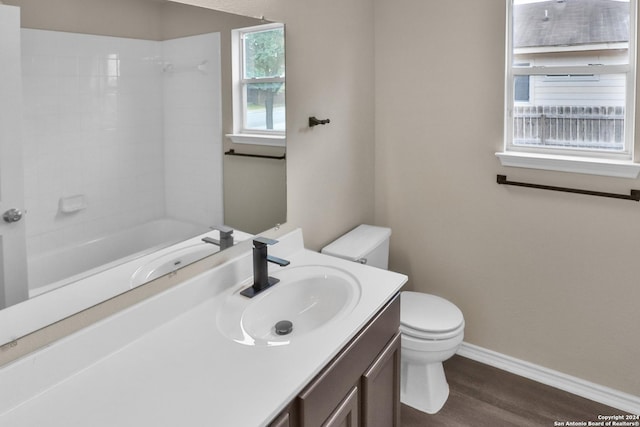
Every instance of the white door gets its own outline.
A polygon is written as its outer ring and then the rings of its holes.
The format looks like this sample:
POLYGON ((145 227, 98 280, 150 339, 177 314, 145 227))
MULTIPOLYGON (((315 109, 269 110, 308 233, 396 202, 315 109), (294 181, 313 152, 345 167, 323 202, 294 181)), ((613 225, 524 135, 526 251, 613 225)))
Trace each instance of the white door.
POLYGON ((28 298, 27 266, 26 255, 25 222, 20 214, 24 207, 22 156, 22 99, 19 7, 0 5, 0 309, 15 304, 28 298))

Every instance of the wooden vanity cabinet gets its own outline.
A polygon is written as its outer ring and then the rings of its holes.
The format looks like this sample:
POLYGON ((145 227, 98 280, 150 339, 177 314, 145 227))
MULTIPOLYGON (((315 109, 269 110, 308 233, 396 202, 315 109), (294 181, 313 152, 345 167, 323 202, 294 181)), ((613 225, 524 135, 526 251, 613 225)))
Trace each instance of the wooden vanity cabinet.
POLYGON ((399 332, 400 310, 400 301, 397 294, 320 373, 276 419, 268 427, 388 427, 399 426, 400 408, 400 336, 399 332))

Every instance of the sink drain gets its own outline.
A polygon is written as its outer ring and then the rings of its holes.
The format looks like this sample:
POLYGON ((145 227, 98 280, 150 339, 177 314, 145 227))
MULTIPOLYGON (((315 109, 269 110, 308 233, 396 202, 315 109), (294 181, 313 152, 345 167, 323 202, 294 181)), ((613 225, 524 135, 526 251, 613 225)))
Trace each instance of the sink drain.
POLYGON ((282 321, 278 321, 275 325, 275 331, 277 335, 286 335, 292 332, 293 328, 293 324, 291 321, 285 320, 280 320, 282 321))

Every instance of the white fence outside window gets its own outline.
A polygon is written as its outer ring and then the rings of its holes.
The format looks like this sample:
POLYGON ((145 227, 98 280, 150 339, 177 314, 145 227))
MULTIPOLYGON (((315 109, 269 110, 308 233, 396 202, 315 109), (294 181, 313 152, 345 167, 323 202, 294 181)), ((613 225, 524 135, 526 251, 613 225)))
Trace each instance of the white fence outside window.
POLYGON ((513 121, 514 144, 518 145, 581 148, 615 151, 624 150, 624 124, 625 112, 623 106, 514 106, 513 121))

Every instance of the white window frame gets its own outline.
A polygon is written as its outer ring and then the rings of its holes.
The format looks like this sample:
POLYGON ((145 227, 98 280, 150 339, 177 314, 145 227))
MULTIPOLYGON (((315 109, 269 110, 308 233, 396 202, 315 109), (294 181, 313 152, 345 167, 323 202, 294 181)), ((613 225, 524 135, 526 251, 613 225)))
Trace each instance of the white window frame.
POLYGON ((543 66, 523 67, 513 66, 513 48, 512 44, 513 24, 513 0, 506 0, 507 6, 505 69, 505 99, 504 150, 495 154, 504 166, 509 166, 631 178, 636 178, 640 172, 640 164, 634 162, 636 59, 637 0, 630 0, 630 29, 628 49, 628 64, 618 65, 558 66, 543 66), (514 75, 542 76, 559 75, 584 75, 587 74, 626 74, 625 134, 624 136, 625 144, 623 152, 611 152, 602 150, 568 149, 520 146, 513 144, 514 75))
POLYGON ((284 24, 278 23, 271 23, 256 26, 237 29, 232 31, 232 92, 233 114, 233 133, 225 135, 235 143, 260 145, 277 146, 283 147, 286 146, 286 130, 271 130, 249 129, 245 126, 245 121, 247 108, 246 103, 246 86, 251 83, 267 83, 280 82, 285 83, 286 78, 282 77, 251 79, 244 79, 244 46, 243 39, 245 34, 279 28, 284 28, 284 24))

